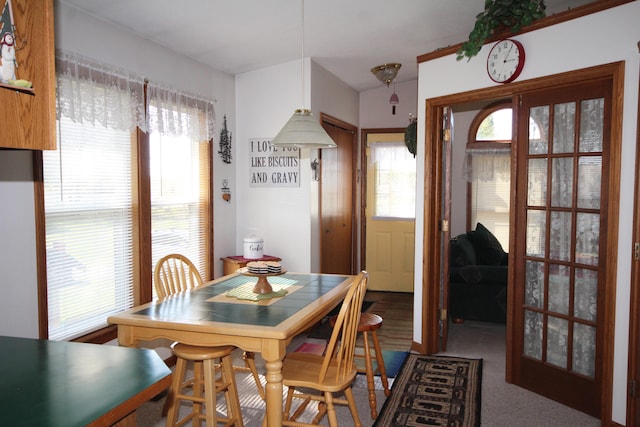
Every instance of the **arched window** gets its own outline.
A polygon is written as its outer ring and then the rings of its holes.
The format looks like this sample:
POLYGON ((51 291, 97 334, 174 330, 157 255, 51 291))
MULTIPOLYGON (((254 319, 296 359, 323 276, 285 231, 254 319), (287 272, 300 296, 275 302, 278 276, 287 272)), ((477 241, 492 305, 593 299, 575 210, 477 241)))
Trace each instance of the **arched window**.
POLYGON ((472 229, 480 222, 495 235, 505 250, 509 247, 510 174, 512 127, 512 112, 511 103, 502 101, 491 105, 480 111, 471 124, 464 162, 464 174, 469 183, 468 190, 468 206, 467 211, 468 229, 472 229))

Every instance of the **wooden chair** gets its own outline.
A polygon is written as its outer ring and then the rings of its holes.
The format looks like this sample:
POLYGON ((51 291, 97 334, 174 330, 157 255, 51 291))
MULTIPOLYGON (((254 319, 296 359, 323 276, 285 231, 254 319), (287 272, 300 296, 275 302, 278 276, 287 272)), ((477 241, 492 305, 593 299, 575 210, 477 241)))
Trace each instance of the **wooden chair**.
POLYGON ((176 369, 173 376, 170 392, 167 398, 168 409, 167 426, 180 426, 191 420, 193 425, 201 426, 201 420, 205 421, 207 427, 213 427, 221 423, 227 426, 243 427, 243 423, 237 388, 232 363, 232 354, 235 346, 201 347, 177 343, 174 347, 174 353, 177 358, 176 369), (217 397, 219 393, 224 393, 227 411, 226 416, 219 416, 217 412, 217 397), (191 411, 183 419, 178 420, 182 400, 191 402, 191 411), (193 378, 187 378, 187 365, 192 361, 194 374, 193 378))
POLYGON ((355 347, 361 313, 362 304, 366 290, 368 275, 366 271, 362 271, 354 281, 343 302, 324 356, 305 353, 291 353, 287 355, 283 362, 282 372, 284 385, 288 387, 288 392, 283 417, 283 426, 308 426, 317 425, 326 413, 328 417, 329 425, 333 427, 338 426, 334 404, 344 404, 348 405, 356 427, 362 426, 358 415, 356 405, 351 387, 357 373, 356 365, 354 360, 355 352, 355 347), (311 424, 295 421, 306 407, 310 400, 319 401, 319 412, 311 424), (290 416, 293 398, 305 399, 298 407, 294 414, 290 416), (321 394, 313 394, 298 391, 297 388, 318 390, 321 394), (346 399, 334 398, 333 394, 343 392, 346 399))
POLYGON ((204 285, 202 279, 196 267, 186 256, 179 254, 170 254, 161 258, 157 263, 154 270, 154 287, 159 298, 164 298, 170 295, 204 285))
MULTIPOLYGON (((154 284, 156 292, 159 298, 164 298, 173 294, 197 287, 202 286, 203 282, 199 272, 193 262, 183 255, 179 254, 170 254, 161 258, 156 264, 154 271, 154 284)), ((255 363, 255 355, 251 352, 244 352, 243 355, 245 366, 234 366, 234 371, 239 372, 250 372, 256 384, 259 393, 262 399, 265 400, 265 394, 255 363)))
MULTIPOLYGON (((376 331, 383 325, 383 318, 376 314, 365 312, 361 314, 357 332, 362 333, 364 344, 363 354, 356 353, 355 357, 365 359, 365 369, 358 369, 358 372, 366 374, 371 414, 371 419, 377 419, 377 400, 375 392, 374 374, 379 373, 381 378, 381 382, 386 396, 390 396, 390 391, 382 352, 376 331), (372 357, 369 339, 370 332, 374 348, 374 355, 376 363, 376 370, 373 369, 372 357)), ((334 327, 337 316, 333 316, 330 320, 330 324, 334 327)))

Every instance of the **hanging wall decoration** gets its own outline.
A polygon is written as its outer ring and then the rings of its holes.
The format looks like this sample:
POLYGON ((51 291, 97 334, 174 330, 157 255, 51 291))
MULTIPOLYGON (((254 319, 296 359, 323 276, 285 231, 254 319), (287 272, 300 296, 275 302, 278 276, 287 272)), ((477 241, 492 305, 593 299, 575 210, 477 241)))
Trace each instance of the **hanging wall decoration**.
POLYGON ((22 42, 20 47, 17 46, 17 33, 14 21, 11 0, 6 0, 0 16, 0 83, 28 89, 32 87, 32 82, 27 80, 17 78, 18 63, 16 57, 16 50, 23 48, 26 42, 22 42))
POLYGON ((231 164, 231 149, 232 137, 230 133, 227 128, 227 120, 225 114, 224 118, 224 122, 223 127, 221 131, 219 145, 219 153, 224 163, 231 164))
POLYGON ((230 203, 231 199, 231 191, 228 184, 228 180, 223 178, 221 192, 222 190, 222 199, 229 203, 230 203))

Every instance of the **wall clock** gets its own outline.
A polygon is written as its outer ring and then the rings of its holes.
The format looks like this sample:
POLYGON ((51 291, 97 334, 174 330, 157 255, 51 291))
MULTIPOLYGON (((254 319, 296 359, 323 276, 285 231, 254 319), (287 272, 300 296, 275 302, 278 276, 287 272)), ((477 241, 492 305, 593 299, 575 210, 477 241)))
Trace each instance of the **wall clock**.
POLYGON ((490 50, 487 60, 487 72, 492 81, 499 83, 508 83, 516 79, 520 74, 524 66, 525 58, 525 51, 523 45, 518 41, 510 39, 504 39, 497 42, 490 50))

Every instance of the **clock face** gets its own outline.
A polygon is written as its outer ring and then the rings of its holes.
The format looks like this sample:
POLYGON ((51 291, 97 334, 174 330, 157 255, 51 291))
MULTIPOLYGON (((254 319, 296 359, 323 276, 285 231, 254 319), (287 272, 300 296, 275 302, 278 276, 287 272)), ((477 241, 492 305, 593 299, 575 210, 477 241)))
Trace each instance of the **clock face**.
POLYGON ((505 39, 496 43, 492 48, 487 59, 487 71, 490 78, 497 83, 507 83, 516 79, 520 74, 524 66, 525 54, 523 45, 518 41, 509 39, 505 39))

